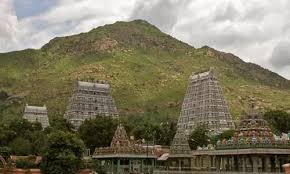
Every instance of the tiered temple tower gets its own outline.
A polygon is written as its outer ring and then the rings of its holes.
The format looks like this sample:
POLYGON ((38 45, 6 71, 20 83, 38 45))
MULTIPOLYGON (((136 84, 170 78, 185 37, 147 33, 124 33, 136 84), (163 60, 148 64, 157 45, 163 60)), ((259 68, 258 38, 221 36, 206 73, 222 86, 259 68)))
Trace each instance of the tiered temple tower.
POLYGON ((234 124, 232 120, 231 116, 229 112, 228 106, 224 98, 222 90, 217 79, 214 75, 213 71, 211 70, 206 72, 193 74, 190 78, 190 82, 183 102, 182 109, 178 123, 178 128, 185 130, 186 134, 190 134, 193 129, 199 124, 207 124, 210 131, 210 133, 221 133, 223 130, 232 129, 234 128, 234 124))
POLYGON ((190 149, 187 136, 182 129, 178 129, 176 132, 176 133, 170 147, 170 154, 189 154, 191 153, 191 149, 190 149))
POLYGON ((106 116, 114 118, 118 118, 119 116, 118 112, 113 99, 110 93, 110 86, 107 82, 100 81, 96 83, 77 81, 74 89, 73 94, 69 101, 69 104, 65 113, 65 117, 77 130, 81 124, 87 119, 93 118, 97 116, 106 116))
POLYGON ((43 129, 49 126, 49 121, 47 111, 47 109, 45 105, 43 107, 37 106, 32 106, 26 105, 24 111, 24 113, 23 118, 28 120, 30 122, 37 122, 41 123, 43 129))

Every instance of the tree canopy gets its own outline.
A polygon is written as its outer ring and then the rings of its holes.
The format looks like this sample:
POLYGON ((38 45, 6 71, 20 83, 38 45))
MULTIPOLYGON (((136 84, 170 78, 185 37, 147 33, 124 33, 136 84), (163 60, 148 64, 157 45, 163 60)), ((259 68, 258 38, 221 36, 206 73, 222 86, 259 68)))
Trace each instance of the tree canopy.
POLYGON ((0 140, 1 138, 0 145, 2 147, 9 147, 11 153, 17 155, 39 154, 41 154, 42 149, 45 147, 45 135, 43 131, 40 123, 31 123, 26 120, 21 118, 22 119, 14 119, 10 121, 6 122, 1 122, 0 125, 0 140))
POLYGON ((78 131, 81 139, 83 140, 86 145, 86 147, 90 149, 92 151, 97 147, 105 147, 109 146, 115 131, 117 127, 117 121, 107 117, 99 117, 95 119, 85 120, 85 121, 80 127, 78 131))
POLYGON ((271 127, 273 132, 276 134, 281 135, 281 133, 288 133, 290 130, 290 114, 285 111, 279 110, 271 110, 266 112, 265 111, 264 116, 265 120, 267 120, 271 127))
POLYGON ((41 164, 41 169, 43 174, 74 174, 78 171, 82 165, 82 159, 81 161, 82 154, 84 151, 84 144, 82 140, 78 138, 75 134, 58 130, 56 130, 48 135, 48 140, 47 147, 43 156, 43 158, 41 164))
POLYGON ((192 150, 196 150, 198 146, 203 147, 203 146, 207 146, 209 143, 210 137, 208 135, 208 129, 206 125, 202 124, 200 125, 198 125, 192 132, 189 137, 189 143, 190 147, 192 150))

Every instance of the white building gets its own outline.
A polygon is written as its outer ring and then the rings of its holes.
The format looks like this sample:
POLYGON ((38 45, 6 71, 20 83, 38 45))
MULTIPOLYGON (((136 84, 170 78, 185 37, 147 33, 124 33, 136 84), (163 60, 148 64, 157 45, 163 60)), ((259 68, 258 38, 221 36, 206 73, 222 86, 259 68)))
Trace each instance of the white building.
POLYGON ((29 106, 28 103, 25 107, 23 118, 28 120, 30 122, 37 122, 41 123, 43 129, 49 126, 49 121, 47 111, 47 109, 45 105, 43 107, 37 106, 29 106))

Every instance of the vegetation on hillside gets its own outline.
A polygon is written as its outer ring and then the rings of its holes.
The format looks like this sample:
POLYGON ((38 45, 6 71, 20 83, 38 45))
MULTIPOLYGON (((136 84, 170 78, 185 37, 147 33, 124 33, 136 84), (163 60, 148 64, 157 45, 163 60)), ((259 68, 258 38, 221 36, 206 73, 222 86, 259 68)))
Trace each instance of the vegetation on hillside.
POLYGON ((290 109, 290 81, 285 79, 274 73, 253 64, 245 62, 231 54, 220 52, 208 47, 196 49, 162 32, 154 26, 142 20, 138 20, 130 22, 119 22, 94 29, 87 33, 53 39, 39 50, 30 49, 0 54, 0 91, 2 91, 0 98, 0 120, 9 120, 21 116, 26 103, 33 105, 47 105, 50 119, 61 118, 68 103, 68 98, 72 95, 73 83, 77 80, 106 80, 110 82, 113 96, 121 115, 125 118, 133 116, 151 121, 160 123, 168 119, 175 119, 179 116, 181 105, 188 83, 188 78, 192 72, 199 72, 213 67, 222 87, 234 118, 238 118, 240 114, 248 108, 251 101, 262 109, 290 109))

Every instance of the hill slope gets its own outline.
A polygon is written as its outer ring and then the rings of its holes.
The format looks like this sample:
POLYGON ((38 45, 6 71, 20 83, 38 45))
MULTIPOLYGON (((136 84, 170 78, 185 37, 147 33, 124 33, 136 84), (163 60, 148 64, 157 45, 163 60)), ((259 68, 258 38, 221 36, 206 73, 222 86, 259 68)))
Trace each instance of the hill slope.
POLYGON ((208 47, 196 49, 163 33, 157 28, 142 20, 138 20, 130 22, 121 22, 96 28, 87 33, 82 33, 77 35, 53 39, 39 50, 30 49, 21 51, 0 54, 0 90, 8 93, 10 97, 0 97, 0 118, 5 119, 21 115, 25 103, 40 105, 47 103, 50 117, 59 117, 63 114, 73 87, 74 80, 106 80, 111 83, 113 96, 122 115, 148 115, 160 120, 170 117, 178 117, 182 102, 188 82, 188 78, 191 73, 208 69, 213 66, 220 81, 234 117, 238 117, 249 105, 250 100, 254 102, 261 108, 273 108, 290 109, 290 81, 257 65, 244 62, 234 55, 217 51, 208 47))

